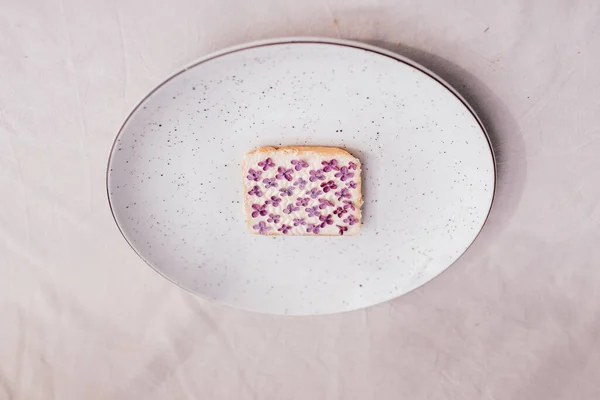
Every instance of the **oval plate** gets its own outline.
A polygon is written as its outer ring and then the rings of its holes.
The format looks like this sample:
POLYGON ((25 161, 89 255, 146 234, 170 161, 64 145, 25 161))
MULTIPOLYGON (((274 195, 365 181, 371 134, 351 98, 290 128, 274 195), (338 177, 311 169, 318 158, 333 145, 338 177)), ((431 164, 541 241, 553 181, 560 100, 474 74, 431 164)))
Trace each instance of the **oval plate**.
POLYGON ((494 159, 485 130, 467 103, 440 78, 413 62, 388 51, 360 43, 332 39, 290 38, 247 44, 209 55, 168 79, 148 95, 127 118, 114 143, 107 172, 107 191, 114 218, 125 239, 142 259, 162 275, 187 290, 234 307, 272 314, 309 315, 341 312, 377 304, 409 292, 440 274, 468 248, 480 231, 490 211, 495 187, 494 159), (247 233, 242 207, 241 160, 246 152, 264 145, 325 145, 345 148, 363 162, 363 227, 355 237, 262 237, 247 233))

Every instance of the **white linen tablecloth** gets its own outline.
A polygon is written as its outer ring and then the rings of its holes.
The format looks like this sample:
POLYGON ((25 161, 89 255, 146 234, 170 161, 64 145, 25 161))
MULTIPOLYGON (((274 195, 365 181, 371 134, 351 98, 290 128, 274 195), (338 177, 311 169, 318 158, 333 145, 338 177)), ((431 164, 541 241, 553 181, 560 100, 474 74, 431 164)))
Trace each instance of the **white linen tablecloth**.
POLYGON ((593 0, 425 1, 359 0, 237 0, 117 1, 87 0, 0 0, 0 399, 41 399, 374 399, 583 400, 600 398, 600 4, 593 0), (206 53, 250 40, 294 35, 331 36, 370 42, 412 57, 449 81, 475 106, 491 133, 499 168, 497 199, 490 218, 479 239, 457 263, 429 284, 401 298, 364 310, 331 316, 291 318, 253 314, 206 302, 174 286, 147 267, 126 244, 113 221, 106 198, 104 167, 117 129, 136 103, 167 76, 206 53))

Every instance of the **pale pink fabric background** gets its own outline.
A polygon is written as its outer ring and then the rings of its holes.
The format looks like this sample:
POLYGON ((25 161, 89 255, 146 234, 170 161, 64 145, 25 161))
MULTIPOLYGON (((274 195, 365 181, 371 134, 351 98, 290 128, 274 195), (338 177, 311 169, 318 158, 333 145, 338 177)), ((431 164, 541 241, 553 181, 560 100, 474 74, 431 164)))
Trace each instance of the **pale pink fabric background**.
POLYGON ((583 400, 600 398, 600 29, 599 1, 457 1, 327 0, 275 1, 194 0, 162 1, 1 0, 0 5, 0 385, 0 399, 374 399, 583 400), (498 158, 499 180, 497 203, 481 236, 462 259, 433 282, 397 300, 361 311, 325 317, 289 318, 257 315, 207 303, 170 284, 140 261, 119 234, 110 214, 105 193, 105 163, 117 129, 134 105, 163 78, 208 52, 250 40, 293 35, 320 35, 362 40, 385 46, 416 59, 454 84, 474 105, 491 131, 498 158))

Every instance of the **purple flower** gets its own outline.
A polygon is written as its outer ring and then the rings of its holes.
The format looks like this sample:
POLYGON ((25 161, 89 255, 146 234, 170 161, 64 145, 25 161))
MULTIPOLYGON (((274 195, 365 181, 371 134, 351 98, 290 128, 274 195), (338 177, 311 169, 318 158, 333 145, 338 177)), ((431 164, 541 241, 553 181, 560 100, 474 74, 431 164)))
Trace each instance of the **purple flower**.
POLYGON ((254 229, 259 231, 259 234, 263 235, 265 234, 273 228, 269 227, 268 227, 264 221, 260 221, 258 224, 253 226, 253 230, 254 229))
POLYGON ((293 220, 294 226, 302 225, 306 225, 305 218, 294 218, 293 220))
POLYGON ((308 224, 306 230, 307 233, 311 233, 312 232, 314 234, 318 234, 320 230, 320 226, 318 225, 312 224, 308 224))
POLYGON ((356 182, 352 181, 348 181, 346 184, 349 188, 353 189, 357 188, 357 186, 356 182))
POLYGON ((344 205, 344 209, 350 209, 354 211, 355 211, 355 207, 353 203, 352 202, 348 200, 345 200, 343 201, 344 205))
POLYGON ((294 205, 292 204, 288 204, 286 208, 282 211, 286 214, 291 214, 291 213, 296 211, 299 210, 299 207, 292 206, 294 205))
POLYGON ((247 179, 252 181, 256 181, 258 182, 262 174, 262 171, 256 171, 253 169, 249 169, 247 177, 247 179))
POLYGON ((252 215, 253 218, 260 216, 258 215, 263 216, 267 215, 266 204, 261 205, 257 204, 253 204, 252 207, 253 211, 254 210, 251 215, 252 215))
POLYGON ((338 207, 333 213, 336 215, 341 219, 345 213, 348 213, 348 210, 341 207, 338 207))
POLYGON ((342 188, 341 191, 337 192, 335 192, 336 197, 337 195, 338 200, 342 200, 344 198, 349 198, 352 196, 347 188, 342 188))
POLYGON ((353 162, 349 162, 348 169, 352 170, 356 170, 357 168, 357 164, 353 162))
POLYGON ((271 204, 274 207, 278 207, 281 201, 281 198, 275 196, 271 196, 271 198, 264 203, 267 205, 271 204))
POLYGON ((280 188, 279 190, 282 197, 288 196, 292 196, 295 188, 292 186, 293 187, 284 188, 280 188))
POLYGON ((300 206, 305 207, 309 204, 310 200, 310 198, 306 197, 304 198, 298 197, 296 201, 296 206, 300 206))
POLYGON ((272 160, 271 158, 268 158, 258 163, 258 166, 262 167, 263 171, 267 171, 270 167, 274 167, 275 165, 272 160))
POLYGON ((313 206, 313 207, 309 207, 305 208, 305 210, 308 214, 308 217, 313 217, 313 216, 317 217, 320 216, 319 206, 313 206))
POLYGON ((324 180, 325 178, 322 168, 317 170, 310 170, 309 173, 310 177, 309 178, 310 181, 313 182, 317 180, 324 180))
POLYGON ((308 182, 301 178, 297 178, 299 179, 295 181, 297 182, 294 182, 294 186, 298 186, 299 188, 299 189, 303 190, 308 182))
POLYGON ((291 231, 292 227, 290 225, 282 224, 278 231, 282 232, 283 234, 287 234, 290 229, 291 231))
POLYGON ((279 223, 280 219, 280 217, 279 215, 270 213, 269 215, 269 219, 268 217, 267 222, 271 222, 276 224, 279 223))
POLYGON ((344 234, 344 232, 348 231, 348 227, 346 226, 335 225, 339 228, 339 234, 342 235, 344 234))
POLYGON ((332 215, 330 214, 326 215, 323 215, 319 216, 319 220, 321 221, 321 228, 323 228, 327 225, 329 225, 333 224, 333 222, 332 215))
POLYGON ((258 197, 262 197, 263 194, 259 187, 260 186, 255 185, 248 193, 250 196, 255 195, 258 197))
POLYGON ((268 189, 272 187, 277 187, 278 185, 275 178, 266 178, 262 181, 265 186, 265 189, 268 189))
POLYGON ((333 159, 328 162, 329 161, 322 161, 323 169, 324 172, 328 172, 332 170, 339 170, 338 163, 336 159, 333 159))
POLYGON ((286 169, 282 167, 278 167, 278 173, 276 176, 277 179, 284 179, 284 178, 288 181, 292 181, 292 177, 293 171, 292 169, 286 169))
POLYGON ((350 178, 354 177, 354 173, 349 171, 347 167, 342 167, 335 175, 335 177, 340 179, 341 181, 345 181, 350 178))
POLYGON ((307 168, 309 166, 307 162, 303 160, 291 160, 291 164, 295 166, 295 170, 298 171, 299 171, 303 168, 307 168))
POLYGON ((319 198, 319 209, 323 209, 327 207, 333 207, 334 205, 331 201, 321 198, 319 198))
POLYGON ((331 181, 323 182, 320 186, 324 189, 322 190, 326 193, 333 189, 336 189, 337 187, 337 186, 333 180, 329 180, 331 181))
POLYGON ((306 192, 306 195, 308 195, 312 198, 314 199, 323 194, 324 193, 320 190, 316 188, 312 188, 311 190, 306 192))
POLYGON ((343 220, 343 222, 345 222, 352 226, 353 225, 358 222, 358 219, 353 216, 354 215, 349 215, 348 217, 343 220))

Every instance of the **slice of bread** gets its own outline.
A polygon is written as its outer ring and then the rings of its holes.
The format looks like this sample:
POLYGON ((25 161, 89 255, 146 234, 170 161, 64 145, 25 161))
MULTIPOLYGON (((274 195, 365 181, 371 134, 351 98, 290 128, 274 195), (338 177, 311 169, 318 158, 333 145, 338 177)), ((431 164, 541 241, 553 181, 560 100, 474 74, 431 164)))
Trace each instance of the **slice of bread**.
POLYGON ((332 147, 290 146, 280 148, 262 147, 248 153, 244 159, 242 167, 244 191, 244 206, 247 225, 251 233, 266 235, 320 235, 324 236, 343 235, 353 235, 360 231, 362 198, 361 189, 361 162, 343 149, 332 147))

